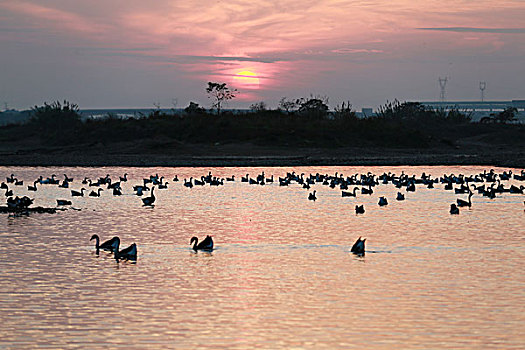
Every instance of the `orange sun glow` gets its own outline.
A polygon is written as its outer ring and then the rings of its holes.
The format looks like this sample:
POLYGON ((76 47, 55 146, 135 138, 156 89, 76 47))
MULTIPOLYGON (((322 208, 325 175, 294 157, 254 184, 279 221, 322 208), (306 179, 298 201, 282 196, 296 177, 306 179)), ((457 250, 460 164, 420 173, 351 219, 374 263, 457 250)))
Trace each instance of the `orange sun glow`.
POLYGON ((255 72, 248 70, 238 71, 234 76, 234 81, 243 86, 243 87, 256 89, 260 87, 259 86, 260 80, 258 76, 255 72))

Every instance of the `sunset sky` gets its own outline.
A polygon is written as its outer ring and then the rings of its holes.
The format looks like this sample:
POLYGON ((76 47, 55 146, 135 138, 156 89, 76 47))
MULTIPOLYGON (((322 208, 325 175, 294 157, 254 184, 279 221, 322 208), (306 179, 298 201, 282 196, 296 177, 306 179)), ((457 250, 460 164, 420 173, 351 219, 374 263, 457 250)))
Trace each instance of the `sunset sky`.
POLYGON ((79 1, 63 0, 0 0, 0 103, 21 109, 48 101, 67 99, 78 104, 81 108, 148 107, 158 104, 164 107, 186 107, 191 100, 209 108, 205 90, 207 81, 226 82, 240 91, 239 96, 227 107, 248 107, 252 102, 265 101, 272 108, 283 95, 290 98, 319 94, 328 96, 330 107, 349 99, 355 107, 374 107, 396 98, 400 100, 439 100, 439 77, 448 77, 447 100, 480 100, 479 81, 486 81, 485 100, 525 99, 525 0, 399 0, 377 1, 269 0, 265 1, 217 0, 152 1, 134 0, 79 1))

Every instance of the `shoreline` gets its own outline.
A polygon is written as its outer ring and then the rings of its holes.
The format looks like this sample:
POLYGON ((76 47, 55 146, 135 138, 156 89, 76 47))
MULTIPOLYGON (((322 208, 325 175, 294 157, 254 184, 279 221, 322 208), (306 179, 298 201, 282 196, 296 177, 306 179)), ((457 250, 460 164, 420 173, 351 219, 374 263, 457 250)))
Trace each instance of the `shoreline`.
POLYGON ((341 149, 322 149, 296 150, 273 149, 269 150, 255 149, 249 152, 229 152, 225 150, 215 149, 211 152, 168 152, 160 154, 147 153, 77 152, 64 153, 44 152, 0 152, 0 166, 68 166, 91 167, 114 166, 143 167, 253 167, 264 166, 269 167, 292 166, 397 166, 420 166, 453 165, 457 166, 476 165, 525 169, 525 150, 501 150, 501 152, 454 152, 439 150, 423 150, 341 149))

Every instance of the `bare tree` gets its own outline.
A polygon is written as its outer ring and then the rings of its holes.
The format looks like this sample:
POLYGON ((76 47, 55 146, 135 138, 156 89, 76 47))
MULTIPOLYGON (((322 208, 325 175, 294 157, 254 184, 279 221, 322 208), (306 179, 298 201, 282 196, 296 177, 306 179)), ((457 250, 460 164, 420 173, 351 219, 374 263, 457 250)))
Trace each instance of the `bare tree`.
POLYGON ((222 83, 208 82, 208 87, 205 89, 209 96, 208 97, 213 99, 213 107, 217 109, 217 114, 220 115, 222 104, 225 101, 235 98, 237 91, 236 89, 230 89, 226 83, 222 83))
POLYGON ((259 112, 266 111, 267 109, 266 103, 263 101, 259 101, 261 102, 252 103, 254 104, 250 105, 250 110, 253 112, 259 112))

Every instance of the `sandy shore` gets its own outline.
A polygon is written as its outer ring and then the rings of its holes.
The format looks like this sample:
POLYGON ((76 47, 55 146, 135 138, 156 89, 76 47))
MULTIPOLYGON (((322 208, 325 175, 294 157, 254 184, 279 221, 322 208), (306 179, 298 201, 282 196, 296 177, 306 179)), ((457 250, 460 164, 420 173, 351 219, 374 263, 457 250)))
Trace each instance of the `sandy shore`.
POLYGON ((493 148, 485 149, 478 147, 451 150, 435 149, 427 149, 423 150, 366 148, 307 149, 301 148, 269 148, 250 145, 217 145, 211 146, 193 145, 179 146, 175 148, 165 147, 113 147, 109 149, 103 145, 96 145, 91 147, 67 149, 57 148, 14 150, 0 150, 0 166, 133 166, 142 167, 163 166, 167 167, 260 166, 363 165, 480 165, 519 168, 525 168, 525 149, 493 148))

